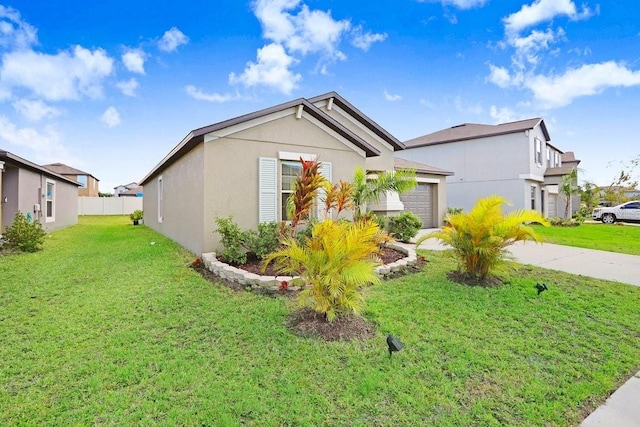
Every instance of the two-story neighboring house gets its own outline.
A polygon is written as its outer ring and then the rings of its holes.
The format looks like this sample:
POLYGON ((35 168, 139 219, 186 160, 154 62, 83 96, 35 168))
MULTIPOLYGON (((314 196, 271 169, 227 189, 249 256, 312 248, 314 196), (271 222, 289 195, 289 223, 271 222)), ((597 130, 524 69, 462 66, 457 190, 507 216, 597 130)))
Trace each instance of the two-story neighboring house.
MULTIPOLYGON (((576 166, 579 162, 574 156, 564 152, 551 143, 551 138, 542 117, 524 120, 496 125, 474 124, 465 123, 406 141, 405 150, 395 153, 397 157, 418 162, 435 164, 455 173, 447 177, 447 195, 449 207, 470 210, 478 199, 495 194, 502 196, 512 204, 504 210, 533 209, 548 217, 563 216, 565 203, 573 203, 558 192, 562 178, 572 170, 569 166, 576 166)), ((574 210, 571 206, 569 212, 574 210)))
POLYGON ((99 197, 99 179, 88 173, 74 168, 61 163, 53 163, 51 164, 43 165, 43 167, 52 171, 53 172, 78 182, 80 186, 78 190, 78 196, 83 197, 99 197))
POLYGON ((120 185, 114 188, 114 197, 142 197, 143 191, 143 187, 136 182, 134 182, 124 185, 120 185))

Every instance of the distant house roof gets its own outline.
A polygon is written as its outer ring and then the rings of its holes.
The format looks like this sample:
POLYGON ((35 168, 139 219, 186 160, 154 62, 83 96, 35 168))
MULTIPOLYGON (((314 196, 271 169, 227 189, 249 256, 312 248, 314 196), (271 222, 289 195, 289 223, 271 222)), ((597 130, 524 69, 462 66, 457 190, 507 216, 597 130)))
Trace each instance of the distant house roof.
POLYGON ((307 99, 300 98, 298 99, 264 109, 193 130, 141 180, 140 184, 143 185, 150 179, 158 174, 167 167, 176 161, 200 143, 204 141, 204 136, 210 133, 252 120, 295 107, 301 108, 306 112, 349 141, 364 151, 367 157, 377 156, 380 155, 380 151, 363 139, 345 127, 337 121, 317 107, 307 99))
POLYGON ((45 168, 27 160, 9 152, 0 149, 0 161, 4 161, 8 164, 15 164, 22 168, 46 175, 57 179, 62 180, 75 185, 80 187, 80 184, 74 180, 68 178, 49 169, 45 168))
POLYGON ((117 188, 123 187, 128 189, 132 189, 140 186, 139 185, 137 182, 131 182, 131 183, 123 185, 120 185, 113 188, 115 189, 119 189, 117 188))
POLYGON ((521 132, 532 129, 539 123, 546 141, 550 142, 550 137, 543 119, 541 118, 530 119, 495 125, 491 125, 468 123, 458 125, 429 134, 405 141, 404 144, 407 148, 414 148, 424 146, 442 144, 452 142, 463 141, 521 132))
POLYGON ((124 197, 130 196, 131 197, 137 197, 138 195, 143 193, 143 187, 141 186, 136 186, 138 187, 133 187, 130 189, 121 193, 117 194, 117 196, 124 197))
POLYGON ((454 172, 449 171, 439 168, 421 163, 416 162, 403 159, 399 158, 394 158, 394 169, 415 169, 417 173, 423 173, 427 174, 449 176, 454 175, 454 172))
POLYGON ((310 102, 315 103, 319 101, 333 99, 333 104, 337 105, 342 109, 346 111, 351 115, 356 118, 370 130, 394 147, 394 151, 403 150, 405 147, 403 143, 393 136, 354 106, 334 91, 314 97, 308 99, 310 102))
POLYGON ((69 166, 62 163, 54 163, 43 165, 43 167, 61 175, 89 175, 98 181, 100 181, 96 177, 89 173, 69 166))

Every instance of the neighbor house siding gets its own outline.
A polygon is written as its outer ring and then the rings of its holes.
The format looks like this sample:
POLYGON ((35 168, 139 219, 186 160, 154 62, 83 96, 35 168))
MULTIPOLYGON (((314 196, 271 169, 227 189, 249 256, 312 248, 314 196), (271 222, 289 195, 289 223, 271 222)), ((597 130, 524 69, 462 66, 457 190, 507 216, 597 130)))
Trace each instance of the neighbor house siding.
POLYGON ((523 203, 524 179, 521 172, 530 170, 528 150, 529 150, 529 139, 523 131, 522 134, 500 135, 479 140, 460 141, 415 148, 396 153, 397 157, 423 163, 434 164, 443 169, 453 171, 454 175, 446 177, 447 184, 446 197, 448 207, 471 209, 478 198, 499 194, 515 204, 523 203))

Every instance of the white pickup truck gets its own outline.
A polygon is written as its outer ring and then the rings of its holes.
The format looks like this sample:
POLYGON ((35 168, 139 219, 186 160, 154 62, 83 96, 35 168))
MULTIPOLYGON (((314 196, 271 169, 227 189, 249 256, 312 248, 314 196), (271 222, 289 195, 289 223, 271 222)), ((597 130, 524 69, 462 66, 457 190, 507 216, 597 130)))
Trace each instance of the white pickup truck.
POLYGON ((636 221, 640 222, 640 201, 631 201, 616 206, 597 208, 592 211, 592 218, 607 224, 611 224, 617 221, 623 222, 628 221, 632 222, 636 221))

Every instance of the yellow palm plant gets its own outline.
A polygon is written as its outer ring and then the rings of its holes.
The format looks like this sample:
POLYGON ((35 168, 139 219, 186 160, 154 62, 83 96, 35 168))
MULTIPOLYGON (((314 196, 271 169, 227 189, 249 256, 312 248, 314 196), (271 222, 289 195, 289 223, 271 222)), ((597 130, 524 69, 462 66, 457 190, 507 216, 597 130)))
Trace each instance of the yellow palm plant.
POLYGON ((442 230, 430 233, 420 238, 416 243, 416 248, 428 238, 438 238, 445 244, 453 247, 453 254, 458 260, 464 272, 480 280, 485 279, 489 273, 507 258, 509 254, 506 248, 516 242, 529 240, 538 242, 542 240, 527 223, 539 223, 545 226, 550 226, 549 222, 539 213, 533 210, 516 210, 505 215, 501 206, 509 203, 500 196, 495 195, 479 200, 469 213, 464 212, 448 215, 445 219, 446 224, 442 230))
POLYGON ((359 313, 363 307, 364 299, 360 291, 363 286, 380 283, 380 279, 373 268, 380 263, 376 255, 380 244, 387 239, 387 235, 380 230, 375 222, 365 221, 354 223, 327 219, 314 226, 311 237, 302 245, 292 238, 286 238, 281 249, 269 255, 263 262, 263 269, 271 262, 275 262, 276 269, 283 274, 300 276, 304 286, 297 299, 301 306, 307 306, 324 315, 328 321, 333 321, 336 317, 349 312, 359 313))

